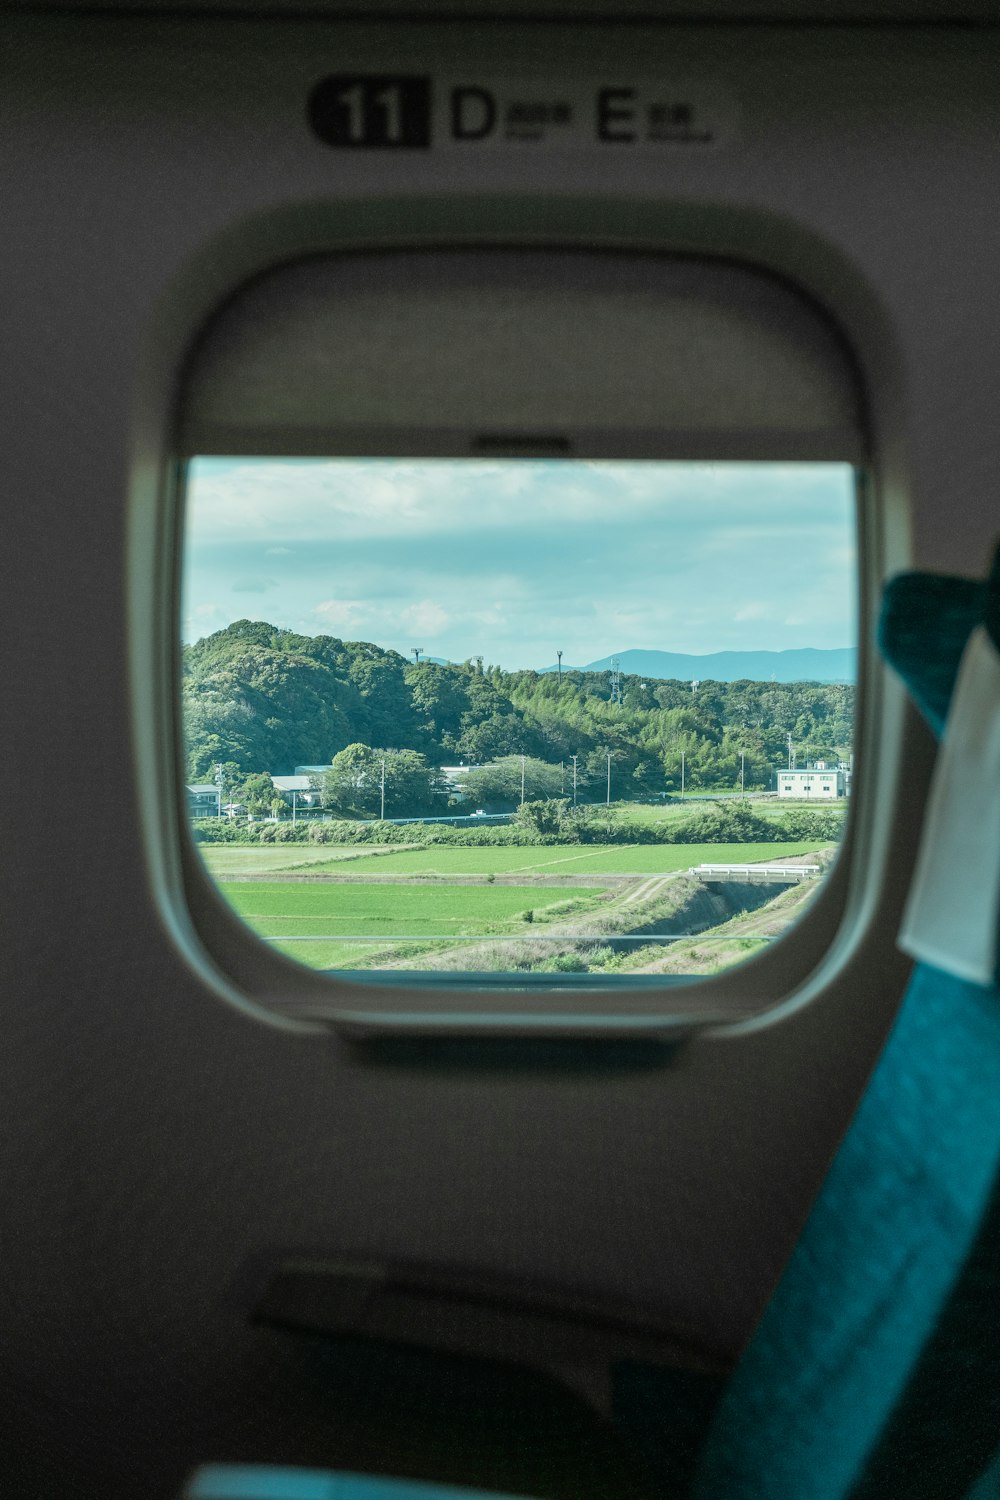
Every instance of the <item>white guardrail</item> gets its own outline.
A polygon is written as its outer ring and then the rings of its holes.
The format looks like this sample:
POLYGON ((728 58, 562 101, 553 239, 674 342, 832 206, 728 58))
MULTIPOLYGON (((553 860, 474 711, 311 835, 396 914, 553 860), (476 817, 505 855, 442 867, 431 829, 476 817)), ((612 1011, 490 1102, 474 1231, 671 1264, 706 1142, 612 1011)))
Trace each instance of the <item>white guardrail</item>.
POLYGON ((768 879, 799 880, 814 877, 822 871, 818 864, 809 865, 757 864, 704 864, 693 868, 692 873, 703 878, 718 878, 725 877, 751 880, 755 877, 768 879))

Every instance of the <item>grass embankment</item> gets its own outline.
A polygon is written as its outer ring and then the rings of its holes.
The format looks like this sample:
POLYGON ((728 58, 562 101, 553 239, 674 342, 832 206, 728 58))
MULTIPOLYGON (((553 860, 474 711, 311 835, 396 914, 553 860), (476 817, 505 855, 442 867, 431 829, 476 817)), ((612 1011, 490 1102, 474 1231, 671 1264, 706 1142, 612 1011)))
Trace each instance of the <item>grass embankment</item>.
POLYGON ((479 972, 567 972, 610 971, 633 966, 630 960, 635 949, 646 952, 646 944, 627 945, 624 953, 620 939, 645 931, 684 930, 694 904, 708 901, 702 882, 681 873, 654 881, 631 882, 618 894, 610 893, 588 903, 570 900, 560 901, 537 911, 530 927, 524 926, 515 940, 501 943, 484 936, 484 941, 451 946, 439 945, 436 951, 417 954, 383 955, 376 965, 381 969, 405 968, 445 972, 468 970, 479 972))
POLYGON ((796 920, 819 888, 816 880, 767 896, 768 887, 742 888, 742 899, 753 899, 754 907, 729 916, 736 891, 711 891, 698 879, 683 873, 654 882, 632 882, 624 896, 611 897, 587 910, 564 910, 562 902, 539 914, 532 927, 514 942, 483 941, 417 953, 384 954, 369 965, 383 969, 414 969, 435 972, 464 971, 605 974, 612 982, 617 975, 664 973, 706 975, 732 966, 758 952, 796 920), (657 935, 656 941, 642 942, 644 934, 657 935), (662 938, 691 933, 665 943, 662 938))
MULTIPOLYGON (((820 880, 811 880, 782 890, 762 906, 750 912, 743 912, 686 940, 668 945, 636 945, 635 952, 610 957, 607 968, 619 971, 650 974, 675 974, 695 977, 712 974, 730 968, 760 952, 781 935, 802 916, 820 888, 820 880)), ((591 972, 600 967, 599 963, 589 965, 591 972)))

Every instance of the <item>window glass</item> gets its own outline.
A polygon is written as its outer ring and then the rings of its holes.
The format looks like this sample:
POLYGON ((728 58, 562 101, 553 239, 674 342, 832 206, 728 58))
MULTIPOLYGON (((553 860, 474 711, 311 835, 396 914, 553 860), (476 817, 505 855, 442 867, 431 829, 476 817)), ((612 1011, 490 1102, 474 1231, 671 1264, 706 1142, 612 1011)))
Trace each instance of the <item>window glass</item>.
POLYGON ((781 936, 813 900, 842 835, 851 788, 857 617, 854 471, 849 464, 499 459, 287 459, 203 457, 188 464, 182 598, 183 709, 188 815, 204 865, 235 912, 265 942, 315 970, 367 972, 581 976, 619 985, 658 974, 704 976, 750 957, 781 936))

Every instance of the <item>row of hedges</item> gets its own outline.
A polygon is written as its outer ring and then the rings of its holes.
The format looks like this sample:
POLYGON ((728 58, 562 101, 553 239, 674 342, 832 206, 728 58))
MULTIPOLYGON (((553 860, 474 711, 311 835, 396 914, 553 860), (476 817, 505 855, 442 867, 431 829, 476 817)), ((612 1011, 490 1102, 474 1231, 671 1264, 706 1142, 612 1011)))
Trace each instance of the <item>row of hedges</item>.
POLYGON ((589 820, 578 827, 578 841, 583 843, 650 844, 730 843, 758 843, 796 841, 813 838, 827 842, 840 840, 843 830, 843 819, 836 813, 807 810, 793 811, 780 818, 761 817, 747 804, 730 804, 694 813, 690 816, 660 823, 630 822, 625 816, 614 821, 589 820))
POLYGON ((811 839, 824 842, 838 842, 844 825, 839 813, 807 809, 793 810, 779 818, 759 816, 749 803, 729 803, 661 822, 633 822, 620 815, 612 819, 597 816, 561 818, 558 832, 541 832, 524 825, 465 827, 417 823, 402 825, 372 821, 360 822, 345 820, 243 824, 214 819, 197 820, 193 825, 195 839, 204 843, 411 844, 453 844, 465 846, 546 846, 570 844, 661 844, 790 842, 811 839))
POLYGON ((368 843, 379 844, 424 842, 430 825, 420 824, 402 826, 374 821, 359 822, 344 820, 311 820, 253 823, 207 818, 191 822, 195 842, 258 845, 262 843, 292 843, 296 844, 327 843, 345 844, 368 843))

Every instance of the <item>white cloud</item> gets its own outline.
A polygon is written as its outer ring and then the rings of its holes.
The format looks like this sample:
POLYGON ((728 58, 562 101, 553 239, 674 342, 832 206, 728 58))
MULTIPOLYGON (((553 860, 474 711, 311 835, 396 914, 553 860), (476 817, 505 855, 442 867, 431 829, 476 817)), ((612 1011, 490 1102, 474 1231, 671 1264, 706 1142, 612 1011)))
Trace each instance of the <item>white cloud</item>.
POLYGON ((186 612, 182 622, 182 638, 186 641, 194 641, 225 627, 232 622, 232 610, 211 602, 202 602, 186 612))
POLYGON ((349 631, 360 628, 371 617, 371 612, 365 602, 356 600, 343 600, 331 599, 322 602, 314 607, 312 614, 319 618, 325 627, 341 632, 349 631))
POLYGON ((495 602, 491 609, 470 612, 468 618, 477 624, 494 627, 504 627, 508 625, 508 618, 499 602, 495 602))
POLYGON ((254 460, 217 467, 211 459, 194 460, 188 479, 188 536, 194 543, 270 541, 269 556, 291 553, 287 542, 410 535, 449 535, 508 527, 514 514, 523 514, 529 527, 653 518, 679 506, 705 505, 693 466, 545 461, 419 460, 254 460))
MULTIPOLYGON (((633 647, 707 651, 738 645, 841 644, 853 634, 854 567, 849 473, 844 466, 532 461, 205 460, 192 465, 185 570, 185 604, 268 590, 258 609, 276 624, 377 642, 405 653, 413 645, 458 661, 474 653, 512 666, 549 664, 558 645, 575 664, 633 647)), ((185 618, 186 637, 225 625, 232 616, 209 605, 185 618)))
POLYGON ((450 615, 432 600, 426 599, 404 609, 401 613, 401 617, 411 629, 431 637, 438 637, 450 624, 450 615))

